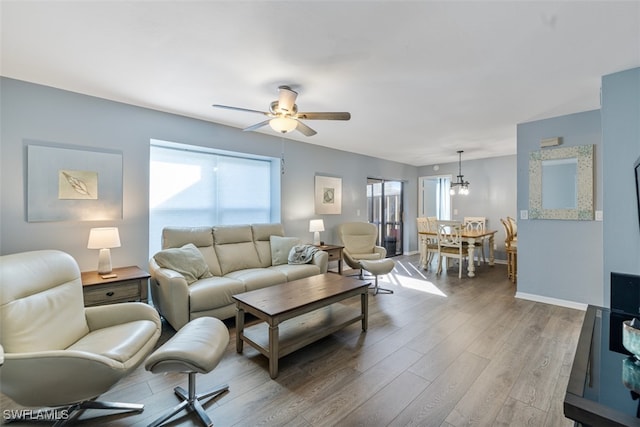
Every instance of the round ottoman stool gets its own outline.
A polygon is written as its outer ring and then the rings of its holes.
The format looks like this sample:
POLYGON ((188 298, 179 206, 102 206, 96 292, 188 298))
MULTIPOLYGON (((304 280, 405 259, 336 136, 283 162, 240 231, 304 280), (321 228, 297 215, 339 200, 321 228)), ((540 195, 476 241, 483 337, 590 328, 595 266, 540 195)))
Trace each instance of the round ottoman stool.
POLYGON ((221 359, 229 342, 229 333, 224 323, 218 319, 210 317, 201 317, 193 320, 180 329, 176 334, 146 359, 145 364, 145 369, 154 373, 177 372, 188 373, 188 393, 181 387, 175 387, 174 392, 183 401, 154 422, 149 426, 157 427, 183 409, 195 412, 203 423, 207 426, 214 425, 201 405, 200 400, 221 394, 230 388, 226 384, 208 392, 196 394, 196 373, 208 373, 216 367, 221 359))
POLYGON ((393 269, 395 265, 394 261, 389 258, 385 258, 380 260, 360 260, 360 265, 362 269, 367 271, 375 276, 374 294, 378 294, 380 292, 392 294, 394 292, 390 289, 380 288, 378 285, 378 275, 382 275, 390 273, 393 269))

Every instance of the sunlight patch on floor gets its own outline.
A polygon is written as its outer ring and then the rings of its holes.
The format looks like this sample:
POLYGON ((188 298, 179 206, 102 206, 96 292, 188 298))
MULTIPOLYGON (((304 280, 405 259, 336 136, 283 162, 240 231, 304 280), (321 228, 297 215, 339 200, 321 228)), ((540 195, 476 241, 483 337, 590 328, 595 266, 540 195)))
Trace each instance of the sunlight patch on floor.
POLYGON ((387 275, 385 282, 398 286, 423 292, 426 292, 438 296, 447 297, 447 295, 440 290, 435 284, 427 280, 423 274, 423 279, 422 279, 396 274, 392 272, 387 275))

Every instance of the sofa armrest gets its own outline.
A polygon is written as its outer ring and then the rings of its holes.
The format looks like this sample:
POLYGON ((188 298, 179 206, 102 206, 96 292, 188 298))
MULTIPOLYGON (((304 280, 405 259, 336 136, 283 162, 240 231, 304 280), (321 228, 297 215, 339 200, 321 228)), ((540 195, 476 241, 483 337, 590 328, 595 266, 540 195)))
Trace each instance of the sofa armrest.
POLYGON ((150 275, 151 275, 150 287, 153 304, 158 310, 160 314, 170 323, 173 328, 177 330, 186 324, 189 320, 190 303, 189 298, 189 287, 183 275, 173 270, 160 267, 152 257, 149 262, 150 275))
POLYGON ((320 273, 323 274, 327 273, 328 269, 328 253, 324 251, 317 251, 314 255, 311 263, 318 266, 320 269, 320 273))

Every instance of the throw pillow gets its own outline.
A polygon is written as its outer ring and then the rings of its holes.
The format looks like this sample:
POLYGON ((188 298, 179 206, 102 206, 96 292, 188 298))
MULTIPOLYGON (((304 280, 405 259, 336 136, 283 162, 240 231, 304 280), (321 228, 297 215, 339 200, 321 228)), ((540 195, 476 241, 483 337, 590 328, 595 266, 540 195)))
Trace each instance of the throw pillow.
POLYGON ((201 253, 194 244, 190 243, 178 248, 172 248, 163 250, 155 254, 154 258, 160 267, 173 270, 183 275, 189 285, 201 278, 213 277, 201 253))
POLYGON ((294 246, 300 243, 300 239, 293 237, 286 237, 271 235, 270 240, 272 263, 273 266, 280 265, 288 263, 288 257, 289 253, 294 246))

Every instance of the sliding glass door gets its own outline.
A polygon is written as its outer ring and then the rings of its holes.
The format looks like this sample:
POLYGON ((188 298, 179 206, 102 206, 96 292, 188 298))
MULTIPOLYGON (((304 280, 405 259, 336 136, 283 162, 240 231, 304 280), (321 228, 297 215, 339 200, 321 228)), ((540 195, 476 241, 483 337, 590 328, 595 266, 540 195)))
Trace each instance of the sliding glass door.
POLYGON ((402 240, 403 232, 403 182, 397 181, 369 178, 367 182, 368 216, 368 222, 375 224, 378 228, 378 244, 385 247, 387 251, 387 256, 401 255, 403 244, 402 240))

